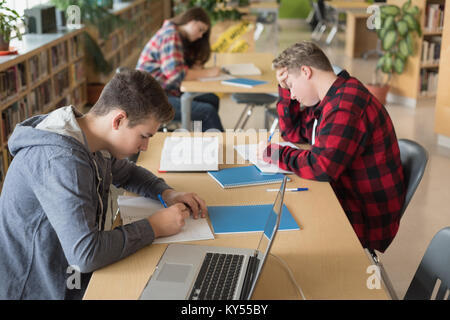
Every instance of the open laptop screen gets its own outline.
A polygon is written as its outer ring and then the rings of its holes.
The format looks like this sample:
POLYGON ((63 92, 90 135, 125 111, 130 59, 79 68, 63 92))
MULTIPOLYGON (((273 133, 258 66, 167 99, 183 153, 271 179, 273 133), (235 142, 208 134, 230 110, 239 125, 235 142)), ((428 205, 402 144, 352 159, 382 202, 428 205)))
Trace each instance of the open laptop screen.
POLYGON ((285 190, 287 179, 285 176, 281 185, 273 206, 270 213, 265 226, 264 231, 260 239, 258 247, 256 252, 259 263, 258 264, 258 268, 256 273, 255 282, 253 285, 249 294, 249 297, 251 297, 260 273, 263 267, 268 254, 272 243, 280 222, 285 190))

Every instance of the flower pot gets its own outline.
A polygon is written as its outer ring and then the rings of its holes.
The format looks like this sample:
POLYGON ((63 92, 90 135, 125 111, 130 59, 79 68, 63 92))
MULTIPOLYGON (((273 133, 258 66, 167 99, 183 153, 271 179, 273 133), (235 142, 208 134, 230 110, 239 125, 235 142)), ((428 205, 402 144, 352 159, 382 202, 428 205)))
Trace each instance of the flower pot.
POLYGON ((390 86, 386 84, 384 86, 369 84, 367 84, 366 87, 379 101, 381 103, 384 105, 386 104, 386 97, 388 92, 390 88, 390 86))
POLYGON ((87 103, 91 105, 94 105, 97 101, 98 100, 103 89, 105 85, 106 84, 100 83, 89 83, 87 86, 87 103))
POLYGON ((9 45, 10 41, 5 41, 3 36, 1 34, 0 36, 0 51, 9 51, 9 45))

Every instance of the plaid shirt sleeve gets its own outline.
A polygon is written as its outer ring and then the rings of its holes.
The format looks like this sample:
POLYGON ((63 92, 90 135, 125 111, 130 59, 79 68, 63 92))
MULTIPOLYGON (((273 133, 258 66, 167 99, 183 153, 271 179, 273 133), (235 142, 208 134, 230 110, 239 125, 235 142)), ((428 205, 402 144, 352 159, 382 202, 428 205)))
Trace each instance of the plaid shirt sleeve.
MULTIPOLYGON (((310 150, 295 149, 287 146, 283 147, 276 144, 268 145, 264 161, 276 163, 283 169, 292 171, 303 178, 321 181, 328 181, 337 180, 342 172, 346 169, 355 157, 361 153, 367 130, 361 118, 357 115, 345 110, 340 110, 338 108, 327 113, 322 119, 316 130, 316 136, 315 143, 310 150)), ((312 128, 308 128, 308 132, 312 132, 312 128)))
POLYGON ((312 108, 305 108, 301 110, 299 102, 291 99, 291 94, 289 89, 285 89, 278 86, 279 94, 279 99, 277 103, 277 112, 279 116, 279 125, 282 137, 286 140, 296 143, 310 143, 311 132, 313 127, 314 119, 312 115, 312 108))
POLYGON ((165 78, 165 88, 180 88, 181 83, 185 76, 188 69, 187 65, 185 65, 182 41, 180 37, 177 32, 173 32, 164 37, 161 45, 160 52, 161 70, 165 78))

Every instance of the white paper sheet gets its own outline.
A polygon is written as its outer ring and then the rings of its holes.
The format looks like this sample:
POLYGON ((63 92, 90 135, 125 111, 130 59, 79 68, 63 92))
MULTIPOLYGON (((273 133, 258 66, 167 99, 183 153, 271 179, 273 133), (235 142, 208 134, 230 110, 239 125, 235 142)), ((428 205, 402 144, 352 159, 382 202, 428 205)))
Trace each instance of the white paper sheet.
MULTIPOLYGON (((249 144, 247 145, 237 145, 233 147, 243 159, 251 162, 257 166, 259 170, 263 173, 269 174, 276 173, 286 173, 288 174, 293 172, 285 170, 280 168, 275 164, 270 164, 263 161, 257 159, 257 152, 258 144, 249 144)), ((279 145, 284 146, 289 146, 297 149, 299 148, 290 142, 280 142, 279 145)))
MULTIPOLYGON (((124 225, 146 218, 159 210, 163 209, 163 207, 159 201, 142 197, 122 196, 118 196, 118 203, 122 220, 124 225)), ((192 217, 185 219, 186 223, 181 232, 173 236, 157 238, 153 243, 167 243, 189 241, 214 239, 213 233, 212 233, 207 221, 206 218, 202 218, 194 219, 192 217)))

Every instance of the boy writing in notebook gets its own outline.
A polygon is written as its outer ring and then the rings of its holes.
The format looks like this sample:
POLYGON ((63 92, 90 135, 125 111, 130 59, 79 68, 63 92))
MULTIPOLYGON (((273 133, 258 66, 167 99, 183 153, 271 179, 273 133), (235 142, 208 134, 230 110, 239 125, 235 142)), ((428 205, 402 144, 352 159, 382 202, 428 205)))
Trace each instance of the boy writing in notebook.
POLYGON ((194 193, 178 192, 170 188, 165 182, 148 171, 126 160, 128 156, 147 149, 149 139, 155 134, 161 123, 172 120, 174 113, 161 86, 147 72, 134 70, 117 74, 105 87, 98 101, 87 114, 83 115, 72 106, 60 108, 47 115, 35 116, 17 125, 8 142, 9 149, 14 158, 6 175, 0 199, 0 250, 2 254, 0 261, 0 299, 77 299, 82 298, 91 274, 95 270, 124 258, 150 244, 155 238, 175 234, 180 231, 191 211, 196 218, 207 213, 205 202, 194 193), (104 230, 111 183, 143 196, 157 199, 159 194, 169 207, 158 211, 148 218, 110 230, 104 230), (68 280, 78 268, 80 272, 79 287, 68 280))
POLYGON ((352 77, 344 70, 336 76, 328 59, 321 49, 313 43, 305 41, 294 45, 282 52, 273 62, 279 84, 279 99, 277 109, 282 137, 286 140, 296 143, 311 143, 311 150, 298 150, 287 146, 283 147, 276 144, 260 146, 258 156, 268 163, 277 163, 280 168, 292 171, 303 178, 330 182, 335 193, 363 247, 384 252, 395 236, 399 227, 400 215, 405 195, 405 185, 398 143, 394 128, 388 113, 382 104, 357 79, 352 77))

